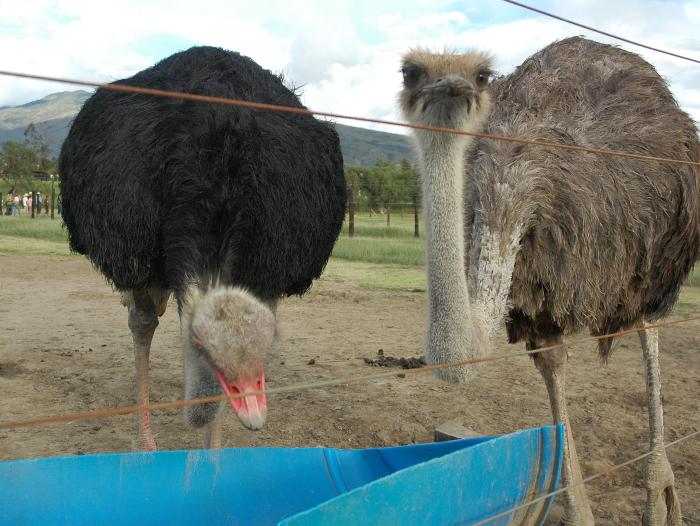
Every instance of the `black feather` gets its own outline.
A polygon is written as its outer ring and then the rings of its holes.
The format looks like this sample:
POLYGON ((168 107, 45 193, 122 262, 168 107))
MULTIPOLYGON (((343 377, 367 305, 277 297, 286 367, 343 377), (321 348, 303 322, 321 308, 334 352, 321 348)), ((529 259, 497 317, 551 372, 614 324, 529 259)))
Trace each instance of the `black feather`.
MULTIPOLYGON (((144 288, 153 285, 173 290, 179 298, 191 278, 206 284, 210 279, 246 287, 264 300, 305 292, 322 272, 340 230, 345 211, 346 195, 342 158, 337 134, 332 126, 307 115, 299 115, 104 90, 100 89, 88 100, 76 118, 60 153, 59 166, 65 220, 72 250, 87 255, 97 268, 120 290, 144 288)), ((276 104, 303 108, 297 97, 282 84, 281 79, 240 54, 211 47, 196 47, 174 55, 120 83, 129 85, 276 104)))

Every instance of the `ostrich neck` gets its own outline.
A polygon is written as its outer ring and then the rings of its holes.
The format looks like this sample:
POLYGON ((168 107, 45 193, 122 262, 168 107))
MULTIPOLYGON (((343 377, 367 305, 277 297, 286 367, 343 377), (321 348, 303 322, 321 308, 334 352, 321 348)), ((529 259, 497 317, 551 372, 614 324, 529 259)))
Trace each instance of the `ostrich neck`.
MULTIPOLYGON (((429 305, 429 318, 426 351, 426 357, 431 364, 443 364, 472 360, 490 353, 493 336, 500 325, 507 310, 512 274, 524 223, 529 213, 509 184, 494 184, 492 195, 499 206, 488 205, 490 224, 484 224, 480 213, 476 213, 471 234, 468 270, 465 260, 465 211, 464 194, 465 168, 466 153, 471 144, 472 138, 441 135, 436 137, 425 134, 418 136, 421 155, 427 250, 427 274, 429 305), (499 223, 511 225, 504 230, 490 227, 495 216, 499 223), (520 203, 519 207, 511 208, 515 203, 520 203)), ((474 374, 473 368, 464 363, 464 367, 444 369, 437 373, 445 379, 452 381, 465 381, 474 374)))
POLYGON ((469 323, 469 296, 466 279, 464 255, 464 213, 463 192, 465 151, 472 139, 448 135, 425 134, 421 139, 421 148, 423 171, 423 197, 426 222, 427 262, 427 274, 431 321, 438 317, 446 317, 460 324, 469 323))

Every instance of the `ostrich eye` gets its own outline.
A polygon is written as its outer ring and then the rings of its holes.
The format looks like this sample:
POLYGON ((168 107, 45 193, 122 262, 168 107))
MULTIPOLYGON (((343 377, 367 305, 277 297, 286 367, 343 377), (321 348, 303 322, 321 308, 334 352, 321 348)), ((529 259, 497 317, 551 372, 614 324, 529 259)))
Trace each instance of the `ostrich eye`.
POLYGON ((485 87, 488 83, 491 76, 491 73, 488 71, 481 71, 477 73, 476 78, 476 83, 477 87, 481 88, 485 87))
POLYGON ((422 71, 417 67, 406 67, 402 69, 404 86, 408 88, 412 88, 417 84, 421 77, 422 71))

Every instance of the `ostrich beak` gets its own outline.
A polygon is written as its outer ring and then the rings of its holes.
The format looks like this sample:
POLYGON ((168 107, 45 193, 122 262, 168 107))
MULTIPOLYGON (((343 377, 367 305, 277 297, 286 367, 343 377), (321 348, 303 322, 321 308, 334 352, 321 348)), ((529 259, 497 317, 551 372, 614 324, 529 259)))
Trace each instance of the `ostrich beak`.
POLYGON ((475 90, 472 84, 460 76, 456 75, 449 75, 440 79, 431 85, 424 88, 431 93, 445 95, 452 97, 460 97, 465 95, 469 95, 475 90))
POLYGON ((242 394, 247 396, 228 398, 231 405, 236 412, 242 424, 247 428, 251 430, 260 430, 263 426, 265 422, 267 409, 265 392, 265 383, 264 372, 257 378, 252 380, 239 378, 237 381, 229 382, 220 371, 214 368, 214 372, 224 392, 227 396, 235 394, 242 394))
POLYGON ((415 92, 412 98, 414 103, 419 99, 423 99, 422 111, 426 111, 430 106, 431 110, 436 103, 440 108, 447 103, 448 106, 457 101, 462 101, 466 103, 468 111, 471 111, 475 90, 473 84, 458 75, 448 75, 421 89, 415 92))

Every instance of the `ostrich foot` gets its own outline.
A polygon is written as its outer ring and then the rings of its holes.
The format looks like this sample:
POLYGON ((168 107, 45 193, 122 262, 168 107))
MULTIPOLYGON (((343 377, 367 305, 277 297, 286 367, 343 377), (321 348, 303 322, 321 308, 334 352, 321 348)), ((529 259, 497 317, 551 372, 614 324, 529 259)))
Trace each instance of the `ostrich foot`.
POLYGON ((141 444, 143 445, 143 450, 148 451, 157 451, 157 446, 154 435, 151 428, 150 420, 150 416, 146 411, 143 416, 143 426, 142 431, 140 437, 141 444))
POLYGON ((156 451, 158 450, 157 445, 154 438, 152 437, 146 437, 145 440, 144 450, 147 451, 156 451))
POLYGON ((595 523, 589 508, 583 512, 577 507, 567 507, 564 515, 559 523, 559 526, 594 526, 595 523))
POLYGON ((647 499, 642 521, 643 526, 682 526, 682 517, 679 500, 677 496, 674 484, 674 475, 664 450, 657 450, 648 459, 645 470, 645 482, 647 493, 647 499))
POLYGON ((134 443, 132 447, 133 451, 156 451, 158 450, 156 442, 154 437, 150 432, 137 438, 134 443))
MULTIPOLYGON (((135 415, 136 431, 132 444, 132 451, 157 451, 158 449, 154 434, 152 431, 150 419, 150 415, 146 410, 143 413, 135 415)), ((149 400, 147 400, 141 404, 147 404, 149 400)))
POLYGON ((582 484, 571 489, 564 493, 563 505, 559 513, 559 520, 555 522, 559 526, 594 526, 595 522, 585 489, 582 484))
POLYGON ((578 526, 582 525, 587 526, 594 526, 594 520, 590 513, 582 514, 579 507, 574 502, 573 506, 568 497, 563 501, 554 503, 544 523, 544 526, 578 526))

